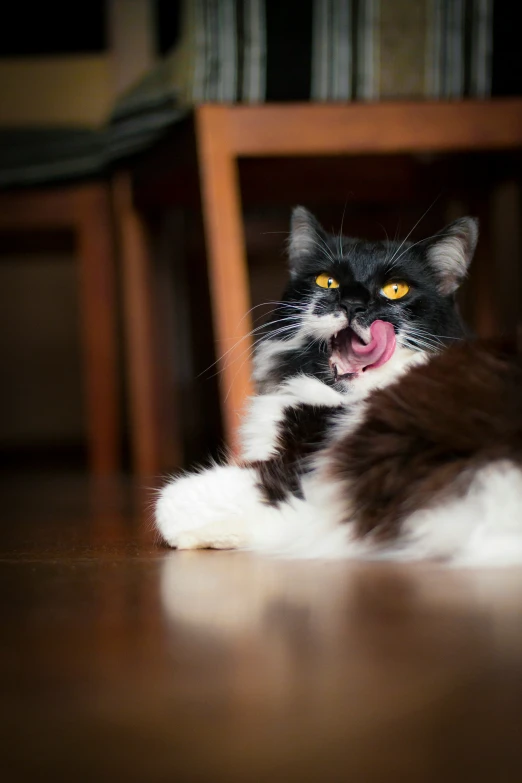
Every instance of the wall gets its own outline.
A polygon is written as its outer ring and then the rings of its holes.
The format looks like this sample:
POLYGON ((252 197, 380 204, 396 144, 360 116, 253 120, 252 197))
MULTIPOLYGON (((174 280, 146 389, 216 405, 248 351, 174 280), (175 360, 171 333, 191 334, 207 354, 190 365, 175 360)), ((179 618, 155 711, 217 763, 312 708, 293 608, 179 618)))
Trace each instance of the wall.
POLYGON ((0 126, 72 124, 96 125, 104 121, 110 108, 113 93, 111 62, 109 55, 78 55, 48 58, 17 58, 0 60, 0 126))

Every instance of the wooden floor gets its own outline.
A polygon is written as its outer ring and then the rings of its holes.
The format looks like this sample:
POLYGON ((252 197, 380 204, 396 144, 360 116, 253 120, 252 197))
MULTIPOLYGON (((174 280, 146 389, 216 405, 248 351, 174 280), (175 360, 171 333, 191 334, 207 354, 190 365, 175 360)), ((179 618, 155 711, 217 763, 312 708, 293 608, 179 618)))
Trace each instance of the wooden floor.
POLYGON ((434 781, 522 781, 522 570, 466 572, 429 567, 270 561, 239 553, 171 553, 157 546, 150 528, 147 492, 127 487, 87 483, 79 477, 41 479, 4 477, 2 485, 0 703, 1 771, 2 781, 200 781, 204 783, 266 781, 430 782, 434 781))

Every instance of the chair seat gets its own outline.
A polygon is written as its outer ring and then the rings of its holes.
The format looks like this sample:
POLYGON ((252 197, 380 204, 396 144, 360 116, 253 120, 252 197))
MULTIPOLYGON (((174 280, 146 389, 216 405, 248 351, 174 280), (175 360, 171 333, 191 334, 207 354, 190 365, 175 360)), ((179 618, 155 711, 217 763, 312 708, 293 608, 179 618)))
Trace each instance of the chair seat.
POLYGON ((0 188, 58 183, 81 179, 98 175, 105 167, 105 133, 88 128, 75 128, 60 127, 56 128, 17 128, 0 130, 0 188))
POLYGON ((107 163, 114 164, 148 149, 157 141, 175 124, 188 115, 190 111, 189 107, 178 105, 172 96, 159 96, 141 89, 143 85, 139 84, 135 93, 130 93, 127 98, 117 103, 105 132, 105 148, 104 152, 107 163))
POLYGON ((146 96, 142 103, 120 106, 113 114, 108 124, 99 130, 87 128, 14 128, 0 131, 0 189, 61 184, 102 176, 110 166, 150 148, 171 126, 186 116, 189 109, 176 106, 172 101, 150 101, 146 96))

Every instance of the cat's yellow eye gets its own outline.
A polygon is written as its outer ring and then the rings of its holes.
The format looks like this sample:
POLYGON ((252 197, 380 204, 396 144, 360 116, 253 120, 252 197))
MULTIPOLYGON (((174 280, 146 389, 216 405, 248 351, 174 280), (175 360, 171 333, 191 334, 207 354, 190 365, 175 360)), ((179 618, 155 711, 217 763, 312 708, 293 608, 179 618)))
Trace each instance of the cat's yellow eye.
POLYGON ((316 277, 315 281, 318 286, 325 289, 335 289, 339 288, 339 284, 337 280, 324 272, 316 277))
POLYGON ((404 282, 397 281, 393 281, 385 284, 382 288, 380 292, 385 297, 390 300, 397 300, 402 298, 408 293, 410 289, 408 284, 404 282))

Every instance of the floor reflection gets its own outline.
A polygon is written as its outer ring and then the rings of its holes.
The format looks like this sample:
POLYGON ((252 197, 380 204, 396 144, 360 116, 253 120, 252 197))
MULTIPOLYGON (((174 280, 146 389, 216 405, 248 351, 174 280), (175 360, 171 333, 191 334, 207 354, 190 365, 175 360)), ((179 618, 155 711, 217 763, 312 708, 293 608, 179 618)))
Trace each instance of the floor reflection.
POLYGON ((166 554, 161 567, 161 598, 167 616, 173 621, 190 625, 223 637, 261 633, 277 623, 277 617, 282 614, 295 619, 293 625, 310 626, 317 633, 335 633, 335 629, 350 618, 396 616, 413 618, 424 613, 461 616, 465 614, 499 620, 504 616, 509 623, 522 613, 522 569, 459 570, 424 564, 379 564, 339 561, 287 561, 260 557, 246 553, 226 552, 173 552, 166 554))

